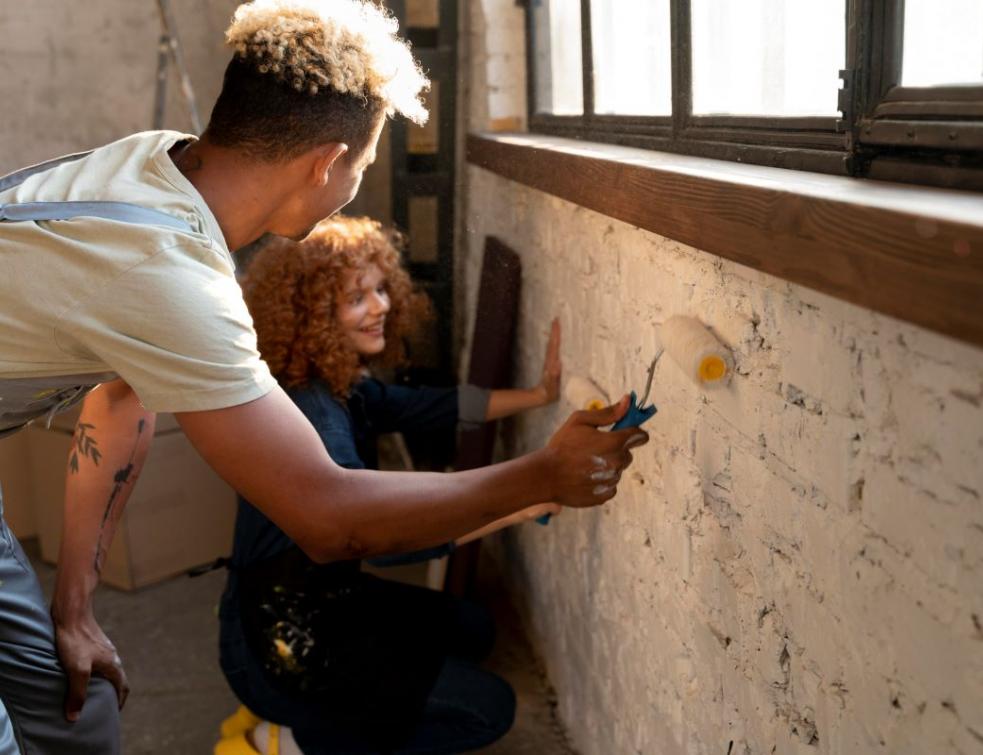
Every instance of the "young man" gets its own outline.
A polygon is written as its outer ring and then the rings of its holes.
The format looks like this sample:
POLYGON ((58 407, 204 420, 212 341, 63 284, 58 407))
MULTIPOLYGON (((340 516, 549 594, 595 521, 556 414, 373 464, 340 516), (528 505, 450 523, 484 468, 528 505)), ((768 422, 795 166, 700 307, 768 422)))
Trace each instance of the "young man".
POLYGON ((400 113, 420 122, 427 116, 418 96, 427 83, 389 17, 364 0, 256 0, 238 9, 226 38, 235 51, 208 127, 200 140, 172 132, 140 133, 96 150, 0 178, 0 435, 70 406, 99 384, 86 400, 66 490, 64 538, 50 619, 22 550, 0 519, 0 753, 113 753, 119 749, 117 709, 128 691, 120 660, 92 615, 91 598, 113 532, 149 448, 156 411, 171 411, 205 460, 318 562, 433 546, 543 500, 577 507, 599 505, 614 496, 621 472, 631 461, 629 449, 648 440, 643 431, 600 432, 597 428, 619 419, 627 405, 573 415, 542 450, 494 467, 447 475, 359 472, 341 469, 331 461, 313 429, 275 382, 257 353, 255 333, 234 277, 230 252, 268 232, 298 239, 354 197, 387 117, 400 113))

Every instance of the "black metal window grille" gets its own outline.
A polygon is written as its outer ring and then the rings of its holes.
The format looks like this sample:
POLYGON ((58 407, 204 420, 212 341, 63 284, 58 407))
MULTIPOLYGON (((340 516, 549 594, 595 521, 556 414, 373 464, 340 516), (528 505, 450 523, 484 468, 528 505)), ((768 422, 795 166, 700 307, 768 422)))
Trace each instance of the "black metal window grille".
MULTIPOLYGON (((669 0, 671 59, 671 114, 644 116, 611 115, 595 112, 594 31, 591 4, 601 0, 580 0, 580 50, 582 113, 562 114, 546 113, 537 100, 537 52, 553 41, 537 35, 534 13, 550 0, 516 0, 526 7, 529 123, 533 132, 744 162, 804 170, 983 190, 983 83, 916 87, 901 85, 904 48, 905 0, 841 0, 845 17, 845 67, 839 71, 838 115, 812 116, 698 115, 693 110, 692 0, 669 0)), ((942 14, 945 2, 937 4, 942 14)))
POLYGON ((430 297, 436 310, 436 319, 428 326, 433 330, 409 344, 413 364, 418 367, 437 370, 446 375, 453 374, 453 338, 454 312, 453 279, 454 261, 454 187, 457 116, 456 102, 458 20, 458 0, 387 0, 387 5, 399 19, 402 32, 412 45, 414 54, 431 80, 431 88, 426 96, 431 118, 426 127, 418 127, 399 117, 391 122, 392 192, 392 213, 395 226, 407 232, 409 240, 406 264, 415 282, 421 285, 430 297))

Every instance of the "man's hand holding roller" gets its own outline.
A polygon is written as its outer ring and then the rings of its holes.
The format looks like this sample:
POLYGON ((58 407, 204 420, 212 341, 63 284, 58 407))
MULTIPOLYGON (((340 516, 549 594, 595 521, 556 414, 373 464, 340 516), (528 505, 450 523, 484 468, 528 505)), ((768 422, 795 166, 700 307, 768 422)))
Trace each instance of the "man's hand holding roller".
POLYGON ((574 412, 548 443, 546 450, 557 456, 556 489, 560 492, 554 500, 564 506, 583 507, 597 505, 615 496, 622 472, 632 463, 631 449, 647 444, 649 434, 637 428, 629 428, 614 432, 599 432, 598 428, 612 424, 623 416, 628 406, 628 397, 624 396, 618 403, 600 410, 574 412))

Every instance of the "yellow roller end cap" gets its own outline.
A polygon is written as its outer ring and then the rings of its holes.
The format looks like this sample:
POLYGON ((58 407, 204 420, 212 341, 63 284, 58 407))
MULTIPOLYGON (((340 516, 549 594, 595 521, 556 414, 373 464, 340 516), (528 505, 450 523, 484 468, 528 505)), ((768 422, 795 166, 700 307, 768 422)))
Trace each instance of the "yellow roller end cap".
POLYGON ((717 356, 712 355, 704 358, 701 362, 698 370, 700 380, 704 382, 714 382, 722 379, 726 376, 727 370, 727 366, 723 359, 717 356))
POLYGON ((599 410, 604 408, 605 404, 602 400, 598 399, 591 399, 587 404, 585 408, 586 410, 593 411, 599 410))

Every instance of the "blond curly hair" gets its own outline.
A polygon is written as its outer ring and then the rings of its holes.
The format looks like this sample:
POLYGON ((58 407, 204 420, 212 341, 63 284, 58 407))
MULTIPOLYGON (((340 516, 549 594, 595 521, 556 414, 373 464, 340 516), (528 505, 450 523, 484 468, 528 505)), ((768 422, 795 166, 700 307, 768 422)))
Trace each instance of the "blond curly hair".
POLYGON ((432 308, 426 295, 415 288, 401 261, 404 238, 396 231, 366 217, 334 216, 321 222, 302 243, 276 237, 254 254, 242 283, 244 298, 254 321, 260 354, 283 387, 296 387, 317 379, 327 384, 334 395, 344 399, 361 376, 366 365, 337 323, 337 307, 343 296, 346 273, 376 264, 383 273, 391 305, 384 325, 385 350, 371 360, 374 365, 394 366, 406 361, 405 340, 432 317, 432 308))
POLYGON ((300 92, 316 95, 325 88, 364 99, 381 101, 388 117, 398 113, 419 124, 424 123, 429 115, 419 95, 430 85, 405 42, 397 37, 398 22, 386 11, 368 0, 253 0, 238 7, 225 38, 241 60, 248 61, 262 74, 269 74, 300 92))

